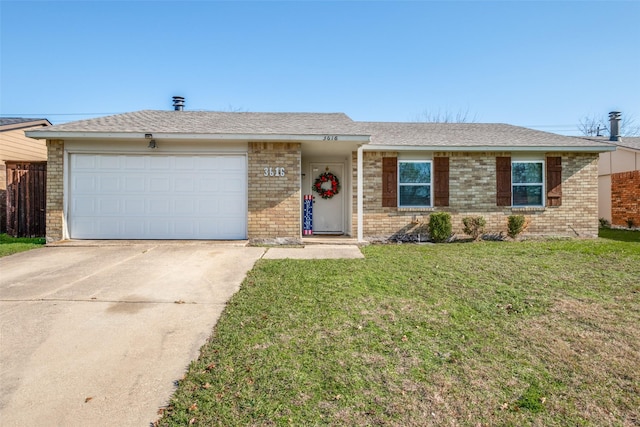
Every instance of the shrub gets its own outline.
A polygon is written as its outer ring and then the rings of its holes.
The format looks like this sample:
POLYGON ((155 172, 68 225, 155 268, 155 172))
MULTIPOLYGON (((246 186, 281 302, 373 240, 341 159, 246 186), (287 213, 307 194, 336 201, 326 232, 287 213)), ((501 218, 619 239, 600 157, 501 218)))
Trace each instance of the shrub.
POLYGON ((464 233, 470 235, 474 240, 478 240, 480 236, 482 236, 484 232, 484 228, 486 224, 486 220, 481 216, 477 217, 466 217, 462 219, 464 226, 464 233))
POLYGON ((633 228, 635 225, 634 219, 632 218, 628 218, 626 221, 628 228, 633 228))
POLYGON ((508 218, 508 237, 514 238, 524 230, 525 224, 525 219, 524 215, 510 215, 508 218))
POLYGON ((599 219, 600 228, 610 228, 611 224, 610 223, 606 218, 602 217, 599 219))
POLYGON ((435 242, 443 242, 450 238, 452 232, 451 217, 449 213, 445 212, 439 212, 437 213, 432 213, 429 217, 429 221, 428 228, 431 239, 435 242))

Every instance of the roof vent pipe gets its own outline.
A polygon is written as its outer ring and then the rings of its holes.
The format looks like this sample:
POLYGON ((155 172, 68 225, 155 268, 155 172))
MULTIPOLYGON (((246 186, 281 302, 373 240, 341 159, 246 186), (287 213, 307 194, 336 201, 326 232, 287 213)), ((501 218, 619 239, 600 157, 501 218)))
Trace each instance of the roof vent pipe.
POLYGON ((609 141, 620 141, 620 127, 621 113, 617 111, 613 111, 609 113, 610 127, 610 136, 609 141))
POLYGON ((184 109, 184 97, 178 96, 173 96, 173 106, 175 111, 183 111, 184 109))

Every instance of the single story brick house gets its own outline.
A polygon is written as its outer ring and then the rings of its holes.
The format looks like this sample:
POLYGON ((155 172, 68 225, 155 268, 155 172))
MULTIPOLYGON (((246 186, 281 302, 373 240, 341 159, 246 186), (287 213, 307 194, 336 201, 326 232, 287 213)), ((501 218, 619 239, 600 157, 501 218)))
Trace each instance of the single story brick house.
POLYGON ((523 214, 529 219, 528 234, 596 237, 598 229, 598 154, 615 149, 611 145, 503 124, 404 123, 358 122, 341 113, 261 113, 184 111, 179 98, 173 111, 141 111, 67 123, 27 132, 27 136, 48 141, 47 238, 51 241, 67 239, 215 239, 225 240, 302 239, 304 222, 304 195, 313 195, 313 234, 356 236, 359 241, 415 231, 431 212, 445 211, 451 213, 455 233, 461 233, 463 217, 482 215, 487 221, 487 231, 506 231, 508 215, 523 214))

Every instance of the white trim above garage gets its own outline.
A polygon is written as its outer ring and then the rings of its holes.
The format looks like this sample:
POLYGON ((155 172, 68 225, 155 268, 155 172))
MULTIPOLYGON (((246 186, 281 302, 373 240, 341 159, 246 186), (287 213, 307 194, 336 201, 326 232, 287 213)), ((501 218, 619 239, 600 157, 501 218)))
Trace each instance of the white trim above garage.
POLYGON ((77 148, 78 152, 69 151, 67 216, 68 234, 71 239, 181 239, 234 240, 247 238, 247 153, 211 154, 161 153, 89 153, 77 148))

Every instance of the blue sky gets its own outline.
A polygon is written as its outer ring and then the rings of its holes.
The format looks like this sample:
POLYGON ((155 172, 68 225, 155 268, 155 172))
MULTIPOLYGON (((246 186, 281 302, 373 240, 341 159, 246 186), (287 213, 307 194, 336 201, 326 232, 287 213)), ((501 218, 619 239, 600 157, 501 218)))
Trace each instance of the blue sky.
POLYGON ((344 112, 357 121, 412 121, 425 113, 465 113, 475 121, 511 123, 564 134, 576 134, 576 125, 585 115, 607 116, 608 111, 619 110, 640 122, 640 1, 446 1, 284 1, 226 1, 0 1, 1 36, 0 114, 4 116, 45 117, 54 123, 144 109, 170 109, 173 94, 186 97, 186 110, 226 110, 293 112, 344 112))

